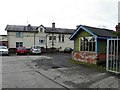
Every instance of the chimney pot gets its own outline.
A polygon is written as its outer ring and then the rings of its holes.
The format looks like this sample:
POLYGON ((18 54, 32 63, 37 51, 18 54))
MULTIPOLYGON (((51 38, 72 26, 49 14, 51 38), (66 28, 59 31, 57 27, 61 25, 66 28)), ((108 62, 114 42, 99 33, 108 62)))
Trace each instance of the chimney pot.
POLYGON ((55 29, 55 23, 53 21, 52 25, 52 29, 55 29))
POLYGON ((119 22, 117 26, 116 24, 116 32, 120 32, 120 24, 119 22))

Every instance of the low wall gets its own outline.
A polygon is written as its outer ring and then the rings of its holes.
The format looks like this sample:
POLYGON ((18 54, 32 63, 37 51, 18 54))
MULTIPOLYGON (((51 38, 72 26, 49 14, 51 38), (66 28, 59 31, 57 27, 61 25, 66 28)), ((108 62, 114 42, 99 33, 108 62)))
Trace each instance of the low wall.
POLYGON ((97 64, 97 54, 94 52, 89 52, 83 51, 75 52, 76 51, 72 52, 72 58, 75 60, 79 61, 86 62, 94 64, 97 64))
POLYGON ((98 53, 97 57, 98 63, 97 61, 98 65, 100 63, 106 63, 106 53, 98 53))

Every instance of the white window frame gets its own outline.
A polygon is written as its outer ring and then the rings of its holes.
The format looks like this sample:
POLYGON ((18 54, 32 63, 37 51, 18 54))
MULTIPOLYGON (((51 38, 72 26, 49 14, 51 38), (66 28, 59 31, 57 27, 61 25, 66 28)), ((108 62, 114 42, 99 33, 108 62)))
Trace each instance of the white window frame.
POLYGON ((58 38, 60 43, 64 43, 65 41, 65 35, 63 34, 59 34, 58 38))
POLYGON ((23 42, 16 42, 16 48, 20 46, 23 46, 23 42), (18 45, 17 46, 17 44, 18 44, 18 45))
POLYGON ((95 52, 96 50, 96 39, 94 37, 90 36, 86 37, 80 37, 80 43, 81 41, 80 46, 80 50, 83 51, 88 51, 95 52))

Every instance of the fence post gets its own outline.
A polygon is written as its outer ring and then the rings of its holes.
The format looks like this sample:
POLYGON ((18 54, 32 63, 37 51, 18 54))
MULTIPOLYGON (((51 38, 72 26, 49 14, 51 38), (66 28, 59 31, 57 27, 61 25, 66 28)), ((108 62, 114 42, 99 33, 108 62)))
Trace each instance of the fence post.
POLYGON ((106 63, 106 70, 108 70, 109 60, 108 62, 109 58, 109 55, 108 57, 109 53, 109 38, 107 41, 107 53, 106 60, 107 58, 106 63))

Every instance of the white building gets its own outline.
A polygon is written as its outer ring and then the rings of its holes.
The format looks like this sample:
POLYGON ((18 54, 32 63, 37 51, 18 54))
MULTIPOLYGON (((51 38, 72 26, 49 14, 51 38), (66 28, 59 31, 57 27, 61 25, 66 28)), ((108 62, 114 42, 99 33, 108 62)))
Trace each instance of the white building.
POLYGON ((50 47, 61 48, 59 49, 64 50, 65 47, 69 47, 73 48, 74 46, 74 42, 69 40, 70 35, 74 32, 74 29, 57 28, 55 28, 55 23, 52 23, 52 27, 44 27, 43 25, 37 26, 32 26, 29 24, 28 26, 16 25, 7 25, 5 31, 6 29, 7 33, 8 46, 10 49, 14 49, 19 46, 21 45, 27 47, 25 48, 29 48, 34 45, 38 45, 45 48, 52 48, 50 47))

